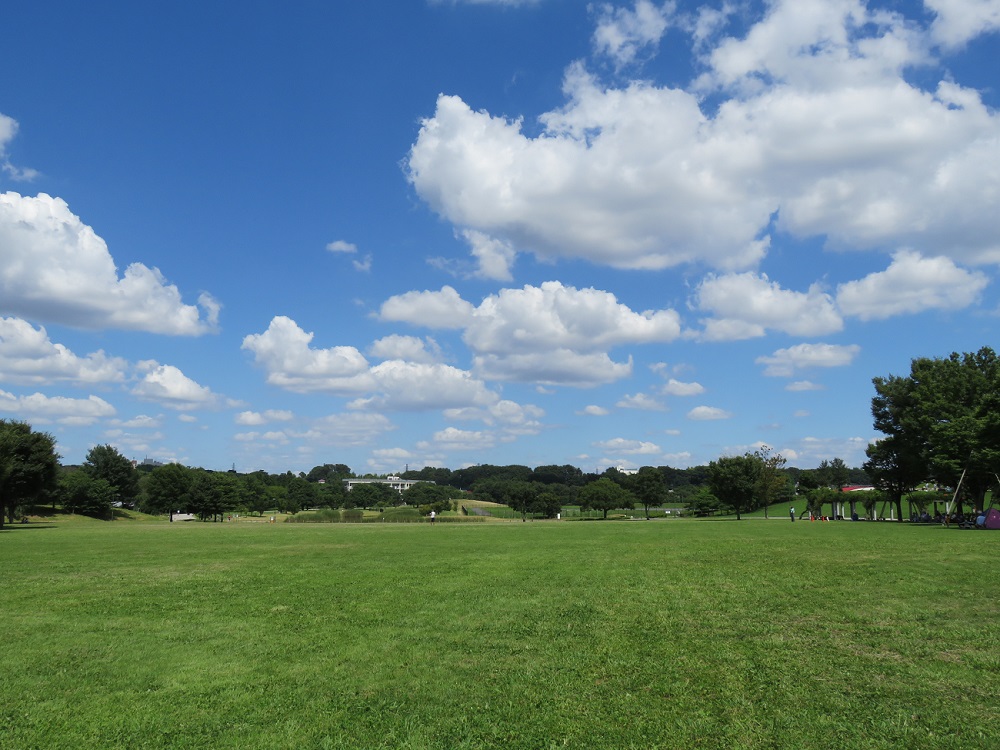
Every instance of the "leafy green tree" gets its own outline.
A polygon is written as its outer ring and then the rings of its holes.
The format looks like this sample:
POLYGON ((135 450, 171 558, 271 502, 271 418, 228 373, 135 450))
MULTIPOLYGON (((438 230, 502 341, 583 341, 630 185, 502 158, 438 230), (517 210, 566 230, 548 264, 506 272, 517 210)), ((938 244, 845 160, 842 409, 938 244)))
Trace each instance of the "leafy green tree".
MULTIPOLYGON (((914 488, 923 482, 926 475, 926 465, 919 454, 910 453, 907 449, 905 438, 900 436, 889 436, 870 444, 866 449, 867 460, 864 465, 876 488, 885 494, 887 500, 896 507, 898 520, 902 521, 902 498, 914 488)), ((852 517, 855 512, 855 493, 850 493, 851 511, 852 517)))
POLYGON ((522 522, 526 521, 527 513, 531 510, 535 503, 539 494, 538 485, 527 481, 511 481, 506 483, 506 488, 504 496, 504 503, 521 514, 522 522))
POLYGON ((787 478, 782 469, 786 463, 786 459, 767 445, 763 445, 753 454, 760 464, 758 477, 754 493, 756 505, 764 507, 764 516, 768 519, 768 507, 783 493, 787 486, 787 478))
POLYGON ((570 486, 578 486, 583 484, 583 472, 578 468, 571 465, 546 465, 536 467, 531 474, 530 481, 547 485, 556 484, 562 484, 570 486))
MULTIPOLYGON (((902 497, 925 480, 928 474, 926 447, 915 382, 912 378, 891 376, 873 378, 876 394, 872 399, 871 408, 874 428, 886 436, 866 447, 867 460, 864 464, 864 468, 876 488, 882 491, 897 508, 897 518, 902 519, 901 507, 902 497)), ((851 515, 855 514, 855 498, 851 497, 851 515)))
POLYGON ((850 471, 843 460, 838 457, 836 457, 829 462, 829 471, 830 485, 840 492, 847 483, 850 475, 850 471))
POLYGON ((709 486, 713 494, 736 510, 737 520, 741 520, 741 511, 751 509, 761 470, 761 460, 749 452, 741 456, 724 456, 709 464, 709 486))
POLYGON ((541 489, 536 496, 529 508, 529 512, 535 513, 547 518, 556 518, 561 511, 563 504, 560 495, 556 492, 550 489, 541 489))
POLYGON ((340 508, 343 504, 346 492, 346 490, 341 479, 329 480, 324 483, 317 486, 317 498, 316 503, 318 507, 333 508, 340 508))
POLYGON ((27 422, 0 420, 0 530, 4 526, 4 516, 12 523, 19 508, 38 502, 49 492, 55 492, 57 487, 58 455, 55 450, 55 439, 48 433, 34 431, 27 422))
POLYGON ((168 514, 171 522, 175 512, 186 508, 191 504, 190 492, 193 478, 192 470, 180 464, 172 463, 155 468, 144 477, 141 483, 142 493, 141 507, 145 512, 155 514, 168 514))
MULTIPOLYGON (((928 477, 943 486, 958 487, 978 507, 982 507, 985 494, 995 480, 996 467, 1000 464, 1000 361, 992 349, 985 347, 974 353, 953 353, 947 358, 919 358, 912 360, 909 377, 892 376, 874 379, 876 394, 871 403, 875 427, 886 434, 886 438, 873 445, 864 468, 875 484, 886 492, 900 512, 902 495, 928 477), (918 479, 916 466, 922 463, 926 467, 918 479)), ((958 494, 960 512, 964 494, 958 494)))
POLYGON ((102 479, 108 482, 114 492, 113 502, 121 502, 123 506, 133 508, 139 493, 139 476, 131 461, 125 457, 113 446, 107 444, 95 446, 89 451, 81 468, 92 479, 102 479))
POLYGON ((246 511, 260 515, 272 506, 270 497, 267 490, 266 474, 262 472, 255 472, 243 477, 243 507, 246 511))
POLYGON ((911 379, 915 382, 914 392, 919 413, 919 425, 927 439, 927 457, 930 474, 939 484, 954 487, 960 484, 977 509, 981 508, 987 491, 995 481, 995 473, 1000 465, 1000 361, 992 349, 985 347, 975 353, 953 354, 943 359, 916 359, 911 364, 911 379))
POLYGON ((308 481, 302 476, 296 476, 291 479, 287 486, 286 506, 280 509, 284 512, 294 514, 301 510, 313 507, 317 504, 319 494, 317 489, 317 485, 308 481))
POLYGON ((352 507, 367 508, 374 508, 391 507, 399 505, 404 501, 408 504, 416 504, 419 499, 419 493, 411 499, 408 493, 413 490, 408 490, 405 497, 401 496, 399 492, 388 485, 380 482, 356 484, 347 494, 352 503, 352 507))
POLYGON ((449 468, 429 467, 425 467, 419 470, 410 470, 400 474, 401 478, 415 480, 423 480, 433 482, 439 485, 452 485, 452 472, 449 468))
POLYGON ((665 500, 667 496, 667 489, 662 472, 658 469, 650 466, 644 466, 634 475, 630 477, 629 488, 638 501, 644 508, 646 519, 650 518, 650 508, 660 506, 665 500))
POLYGON ((288 507, 288 487, 278 484, 269 484, 266 489, 268 497, 268 501, 265 506, 260 511, 262 514, 264 510, 276 509, 282 511, 288 507))
POLYGON ((226 513, 238 507, 240 498, 237 477, 227 473, 219 473, 200 470, 194 472, 194 478, 190 487, 188 509, 204 521, 210 518, 214 521, 218 521, 226 513))
POLYGON ((797 484, 797 488, 802 491, 806 492, 813 489, 816 489, 821 486, 820 479, 817 475, 816 470, 803 470, 798 473, 797 484))
POLYGON ((607 519, 608 511, 616 509, 631 509, 634 505, 635 499, 633 495, 618 484, 611 477, 604 476, 583 487, 580 491, 579 498, 581 509, 592 509, 603 511, 603 518, 607 519))
POLYGON ((325 464, 312 468, 305 477, 307 481, 316 482, 323 480, 329 483, 338 482, 346 478, 351 478, 353 474, 349 466, 342 464, 325 464))
POLYGON ((434 484, 430 482, 422 482, 412 486, 401 494, 393 490, 395 496, 390 504, 400 505, 404 502, 408 505, 424 506, 429 505, 439 505, 444 501, 449 505, 452 498, 461 493, 451 487, 434 484))
POLYGON ((710 515, 719 509, 720 505, 719 499, 714 495, 708 487, 701 487, 689 496, 687 504, 687 511, 698 516, 710 515))
POLYGON ((471 489, 475 497, 485 499, 500 504, 505 504, 509 484, 511 480, 496 476, 483 478, 478 480, 472 485, 471 489))
POLYGON ((81 469, 63 473, 58 480, 58 492, 63 511, 102 518, 110 518, 112 511, 112 504, 117 495, 115 488, 105 479, 93 478, 81 469))

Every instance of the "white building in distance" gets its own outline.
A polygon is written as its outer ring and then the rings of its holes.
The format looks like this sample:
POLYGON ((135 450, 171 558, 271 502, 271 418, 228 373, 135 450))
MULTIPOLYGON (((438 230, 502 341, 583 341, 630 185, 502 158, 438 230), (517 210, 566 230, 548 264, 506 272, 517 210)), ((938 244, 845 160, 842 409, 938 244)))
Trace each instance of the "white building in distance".
POLYGON ((419 483, 435 483, 428 480, 413 480, 403 479, 397 476, 391 476, 386 478, 356 478, 344 479, 343 483, 346 490, 350 491, 356 486, 362 484, 386 484, 401 494, 413 486, 419 483))

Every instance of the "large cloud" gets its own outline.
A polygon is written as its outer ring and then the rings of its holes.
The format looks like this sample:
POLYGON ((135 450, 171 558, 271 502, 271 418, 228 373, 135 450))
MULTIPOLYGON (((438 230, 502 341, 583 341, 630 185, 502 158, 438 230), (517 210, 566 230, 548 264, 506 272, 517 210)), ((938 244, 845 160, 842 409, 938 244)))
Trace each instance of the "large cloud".
POLYGON ((467 406, 489 406, 499 401, 499 396, 469 372, 445 364, 431 364, 391 360, 372 367, 371 372, 375 394, 369 397, 357 399, 350 404, 350 408, 387 409, 401 411, 416 411, 455 408, 467 406))
POLYGON ((100 398, 92 395, 85 399, 78 399, 59 396, 50 396, 40 393, 23 396, 19 396, 0 390, 0 413, 7 412, 19 419, 29 420, 34 423, 43 424, 56 423, 67 426, 88 426, 102 419, 114 416, 117 412, 112 405, 100 398))
POLYGON ((384 320, 406 322, 434 327, 463 328, 463 339, 474 355, 474 371, 488 379, 586 386, 615 381, 632 373, 632 362, 614 362, 606 351, 622 345, 671 342, 680 335, 679 315, 673 310, 635 312, 619 302, 612 293, 593 289, 578 289, 552 281, 536 286, 527 285, 520 289, 506 289, 486 297, 477 308, 465 301, 449 286, 438 292, 412 292, 388 299, 382 306, 380 316, 384 320))
POLYGON ((957 48, 985 31, 997 31, 1000 27, 1000 3, 995 0, 924 0, 924 4, 936 14, 932 29, 934 39, 943 45, 957 48))
POLYGON ((837 303, 844 314, 858 317, 863 320, 882 319, 897 315, 932 309, 955 310, 965 308, 977 301, 981 293, 988 283, 987 277, 981 272, 970 272, 958 267, 947 257, 925 258, 912 251, 900 251, 894 255, 891 265, 884 271, 871 274, 863 279, 839 285, 837 293, 837 303))
POLYGON ((62 382, 79 384, 118 383, 124 381, 127 365, 124 359, 110 357, 100 350, 83 357, 78 356, 61 344, 51 342, 44 328, 36 328, 20 318, 0 318, 0 382, 40 385, 62 382))
POLYGON ((136 365, 136 370, 142 374, 142 378, 130 392, 141 400, 154 402, 173 409, 182 410, 191 410, 216 408, 225 404, 225 399, 188 377, 177 367, 170 365, 164 365, 152 360, 140 362, 136 365))
POLYGON ((106 244, 94 231, 71 212, 64 201, 42 193, 32 198, 8 191, 0 197, 0 310, 30 319, 92 329, 113 328, 177 335, 200 335, 214 330, 219 306, 210 296, 202 294, 198 306, 184 304, 176 286, 167 283, 159 271, 138 263, 130 264, 120 278, 106 244))
POLYGON ((476 310, 471 322, 466 328, 463 339, 478 353, 542 352, 562 348, 585 352, 597 351, 626 344, 670 342, 680 334, 679 316, 672 310, 635 312, 619 302, 612 293, 593 289, 577 289, 552 280, 537 287, 528 285, 521 289, 505 289, 486 298, 476 310))
POLYGON ((935 2, 935 32, 884 10, 870 10, 858 0, 786 0, 769 3, 767 15, 741 38, 696 38, 705 48, 706 73, 685 90, 634 82, 622 88, 605 87, 578 64, 571 65, 565 77, 566 106, 540 116, 541 133, 526 135, 520 122, 477 111, 457 96, 440 95, 434 115, 424 121, 407 159, 408 176, 419 196, 448 221, 540 255, 573 257, 625 268, 663 268, 693 261, 727 271, 752 267, 767 251, 772 224, 799 237, 824 236, 837 246, 894 250, 902 246, 971 263, 1000 263, 1000 228, 993 219, 993 199, 1000 187, 1000 117, 983 105, 979 93, 948 80, 926 90, 909 82, 909 69, 928 62, 935 37, 962 41, 996 26, 996 3, 935 2), (706 94, 719 106, 702 108, 706 94))
POLYGON ((499 395, 486 387, 485 383, 467 371, 452 366, 430 361, 419 339, 396 337, 381 339, 373 345, 374 351, 384 354, 416 354, 419 361, 390 359, 372 366, 355 347, 311 348, 313 334, 305 332, 290 318, 279 316, 274 318, 265 333, 248 335, 244 339, 243 348, 253 353, 256 361, 265 371, 268 382, 291 391, 303 393, 320 392, 343 396, 357 396, 350 404, 351 409, 382 409, 400 411, 416 411, 473 407, 491 407, 501 400, 499 395))
POLYGON ((704 320, 705 330, 701 337, 712 342, 763 336, 770 329, 798 336, 822 335, 842 330, 843 324, 830 296, 817 285, 813 285, 806 294, 782 289, 778 283, 772 282, 763 274, 745 273, 707 277, 696 290, 696 305, 699 310, 712 313, 714 317, 704 320))
POLYGON ((340 346, 324 349, 316 349, 309 347, 315 334, 303 331, 296 322, 284 316, 275 316, 265 333, 246 335, 241 347, 253 353, 256 361, 266 371, 268 383, 299 393, 323 392, 341 395, 358 394, 371 389, 374 383, 369 372, 369 363, 355 347, 340 346))

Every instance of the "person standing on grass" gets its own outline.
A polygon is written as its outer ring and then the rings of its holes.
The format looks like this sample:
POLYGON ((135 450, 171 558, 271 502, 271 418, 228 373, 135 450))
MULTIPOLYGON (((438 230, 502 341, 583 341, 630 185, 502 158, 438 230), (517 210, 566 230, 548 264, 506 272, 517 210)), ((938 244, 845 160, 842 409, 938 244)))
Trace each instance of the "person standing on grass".
POLYGON ((435 522, 435 518, 436 514, 434 510, 431 510, 430 515, 430 522, 433 524, 435 522))
POLYGON ((790 519, 793 523, 795 519, 795 511, 794 507, 791 507, 789 511, 790 515, 790 519))

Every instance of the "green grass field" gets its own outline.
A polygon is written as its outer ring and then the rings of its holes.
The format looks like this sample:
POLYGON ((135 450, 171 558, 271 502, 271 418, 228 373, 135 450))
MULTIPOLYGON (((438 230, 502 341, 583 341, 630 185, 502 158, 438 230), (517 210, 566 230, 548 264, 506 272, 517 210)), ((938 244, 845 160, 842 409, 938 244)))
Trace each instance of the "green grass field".
POLYGON ((366 525, 146 523, 30 524, 1 531, 0 747, 6 748, 1000 748, 1000 629, 995 585, 1000 534, 880 523, 678 522, 366 525))

